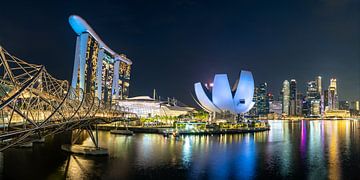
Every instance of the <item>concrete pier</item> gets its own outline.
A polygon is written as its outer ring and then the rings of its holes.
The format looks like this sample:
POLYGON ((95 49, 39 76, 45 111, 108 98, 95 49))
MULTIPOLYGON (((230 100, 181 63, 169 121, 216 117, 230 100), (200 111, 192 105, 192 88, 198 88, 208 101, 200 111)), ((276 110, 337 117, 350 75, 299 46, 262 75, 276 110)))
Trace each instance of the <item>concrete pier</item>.
POLYGON ((108 150, 104 148, 98 148, 91 146, 76 145, 76 144, 73 145, 67 144, 61 146, 61 149, 68 152, 78 154, 88 155, 101 156, 108 155, 108 150))

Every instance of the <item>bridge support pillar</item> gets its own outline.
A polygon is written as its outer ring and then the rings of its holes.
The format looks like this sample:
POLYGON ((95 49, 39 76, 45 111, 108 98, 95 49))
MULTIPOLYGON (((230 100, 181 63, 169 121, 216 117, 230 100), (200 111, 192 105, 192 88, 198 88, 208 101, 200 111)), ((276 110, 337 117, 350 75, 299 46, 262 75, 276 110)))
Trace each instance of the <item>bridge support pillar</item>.
POLYGON ((95 126, 95 130, 92 129, 91 125, 90 125, 88 126, 87 126, 83 129, 77 129, 79 130, 75 131, 75 134, 72 134, 72 144, 66 144, 61 146, 62 150, 72 153, 78 154, 89 155, 108 155, 108 151, 106 148, 102 148, 99 146, 98 137, 98 129, 96 124, 95 126), (79 144, 75 144, 79 139, 81 135, 84 131, 89 135, 91 139, 94 144, 94 146, 88 146, 79 144))

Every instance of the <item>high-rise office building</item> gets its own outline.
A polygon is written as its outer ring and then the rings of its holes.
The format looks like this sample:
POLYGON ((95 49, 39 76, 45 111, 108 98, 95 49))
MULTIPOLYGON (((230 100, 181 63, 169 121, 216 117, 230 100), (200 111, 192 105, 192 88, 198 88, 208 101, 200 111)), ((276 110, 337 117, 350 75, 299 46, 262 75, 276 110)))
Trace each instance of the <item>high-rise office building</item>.
POLYGON ((290 82, 290 109, 289 113, 291 116, 295 116, 296 114, 296 109, 297 93, 297 84, 295 79, 292 79, 290 82))
POLYGON ((307 84, 306 101, 308 101, 307 105, 309 106, 310 111, 307 112, 309 112, 307 115, 317 116, 321 114, 321 96, 319 92, 318 81, 319 78, 316 79, 318 80, 310 81, 307 84))
POLYGON ((310 109, 310 112, 311 116, 320 116, 320 100, 318 99, 314 99, 310 101, 310 107, 311 105, 310 109))
POLYGON ((248 113, 249 115, 253 116, 257 116, 258 114, 258 104, 259 100, 258 102, 259 91, 258 87, 255 87, 254 90, 253 102, 255 102, 255 104, 252 108, 248 113))
POLYGON ((318 91, 317 82, 315 81, 309 81, 307 84, 307 90, 306 95, 307 97, 310 101, 314 99, 320 99, 320 93, 318 91))
POLYGON ((74 15, 69 17, 69 23, 77 35, 76 48, 73 73, 71 86, 74 88, 80 88, 86 93, 94 96, 108 104, 110 104, 116 100, 126 98, 128 97, 129 90, 130 72, 132 61, 122 54, 117 54, 106 45, 86 22, 79 16, 74 15))
POLYGON ((330 85, 328 89, 328 106, 330 110, 334 110, 338 109, 338 100, 337 87, 337 83, 336 78, 335 80, 334 78, 330 80, 330 85))
POLYGON ((296 108, 296 114, 297 116, 301 116, 302 114, 302 110, 303 106, 302 108, 303 102, 302 103, 303 99, 303 94, 300 92, 297 93, 296 108))
POLYGON ((319 75, 316 79, 317 92, 318 92, 320 96, 322 93, 322 77, 320 76, 319 75))
POLYGON ((320 97, 320 112, 321 116, 324 116, 325 109, 324 102, 324 94, 321 94, 320 97))
POLYGON ((257 110, 259 115, 267 115, 269 112, 269 100, 267 90, 267 83, 261 83, 258 88, 258 93, 257 100, 258 98, 257 110))
POLYGON ((328 110, 329 108, 329 102, 328 104, 329 96, 328 98, 329 93, 327 89, 326 88, 323 92, 323 101, 324 111, 328 110))
POLYGON ((352 101, 350 105, 350 108, 357 111, 360 111, 360 102, 358 101, 352 101))
POLYGON ((270 101, 269 104, 269 111, 270 113, 274 113, 279 116, 283 115, 282 114, 282 102, 280 101, 270 101))
POLYGON ((302 102, 302 115, 305 116, 309 116, 311 113, 311 103, 310 105, 311 101, 310 103, 306 98, 307 97, 303 97, 302 102))
POLYGON ((278 101, 283 102, 283 90, 281 90, 277 99, 278 101))
POLYGON ((286 115, 289 115, 289 111, 290 95, 290 87, 289 82, 290 81, 286 80, 283 82, 283 86, 281 94, 282 94, 282 113, 286 115))
POLYGON ((339 110, 350 110, 350 105, 349 101, 339 101, 339 110))
POLYGON ((358 101, 352 101, 350 104, 350 112, 352 116, 360 116, 360 102, 358 101))

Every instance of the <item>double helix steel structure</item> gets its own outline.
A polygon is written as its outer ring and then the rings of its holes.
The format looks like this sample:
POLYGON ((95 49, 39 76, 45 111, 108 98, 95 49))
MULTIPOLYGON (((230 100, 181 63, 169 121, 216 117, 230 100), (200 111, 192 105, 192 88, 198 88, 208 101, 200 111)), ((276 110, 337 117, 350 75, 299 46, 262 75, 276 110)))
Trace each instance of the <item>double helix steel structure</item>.
POLYGON ((76 129, 88 132, 96 146, 98 146, 96 138, 93 134, 93 128, 95 124, 102 123, 107 123, 122 120, 127 118, 136 117, 136 115, 126 111, 125 108, 103 102, 93 95, 86 93, 80 88, 74 88, 70 86, 68 81, 55 79, 42 65, 30 64, 12 55, 0 46, 0 129, 0 152, 12 146, 27 143, 40 138, 65 131, 76 129))

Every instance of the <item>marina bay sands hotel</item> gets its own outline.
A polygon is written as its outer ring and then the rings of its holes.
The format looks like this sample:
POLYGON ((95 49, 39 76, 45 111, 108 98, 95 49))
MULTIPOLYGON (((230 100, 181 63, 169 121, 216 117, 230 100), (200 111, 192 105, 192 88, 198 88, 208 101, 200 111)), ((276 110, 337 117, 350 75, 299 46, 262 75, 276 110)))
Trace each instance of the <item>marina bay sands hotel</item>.
POLYGON ((131 70, 132 61, 123 54, 118 54, 112 50, 107 46, 87 23, 85 20, 78 16, 74 15, 69 17, 70 25, 77 35, 75 56, 72 80, 71 86, 74 88, 81 88, 85 93, 89 93, 102 100, 107 104, 110 104, 116 100, 127 98, 129 93, 130 70, 131 70))

